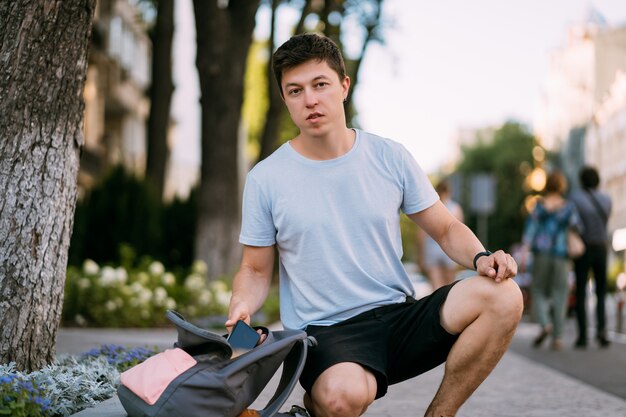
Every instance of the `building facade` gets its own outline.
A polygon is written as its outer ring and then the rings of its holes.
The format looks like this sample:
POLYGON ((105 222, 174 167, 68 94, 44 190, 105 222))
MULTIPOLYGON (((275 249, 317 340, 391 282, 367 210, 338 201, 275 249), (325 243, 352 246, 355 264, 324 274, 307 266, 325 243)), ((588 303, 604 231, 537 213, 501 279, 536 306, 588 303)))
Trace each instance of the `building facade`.
POLYGON ((98 0, 96 8, 84 96, 85 103, 84 120, 84 130, 85 144, 81 160, 81 169, 79 175, 79 186, 82 191, 86 190, 113 165, 122 164, 131 172, 143 176, 145 171, 146 151, 146 122, 149 110, 149 100, 146 94, 150 81, 151 43, 138 10, 131 0, 98 0))
POLYGON ((609 222, 610 232, 626 227, 626 160, 626 81, 624 77, 626 70, 626 27, 612 28, 595 12, 591 12, 585 22, 569 27, 566 44, 552 53, 537 116, 534 125, 535 134, 542 145, 549 150, 560 154, 561 166, 573 187, 578 187, 578 172, 583 165, 591 165, 597 168, 601 177, 601 188, 609 193, 613 199, 614 209, 609 222))

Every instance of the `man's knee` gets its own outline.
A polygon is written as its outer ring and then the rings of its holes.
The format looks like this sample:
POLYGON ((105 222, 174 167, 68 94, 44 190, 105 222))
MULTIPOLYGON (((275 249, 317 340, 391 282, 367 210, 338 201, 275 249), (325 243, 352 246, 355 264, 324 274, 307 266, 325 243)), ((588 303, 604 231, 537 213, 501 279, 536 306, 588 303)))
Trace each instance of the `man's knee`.
POLYGON ((374 400, 376 391, 376 387, 375 378, 369 373, 363 370, 363 377, 355 377, 349 373, 345 375, 335 374, 334 378, 321 378, 314 384, 313 388, 312 399, 316 407, 324 411, 321 415, 332 416, 358 416, 364 413, 367 408, 374 400))
POLYGON ((452 334, 458 334, 477 319, 482 316, 487 319, 497 321, 499 325, 517 325, 523 311, 523 297, 518 285, 511 278, 497 284, 493 279, 483 276, 474 276, 458 283, 451 290, 442 308, 442 326, 452 334))
POLYGON ((508 319, 515 323, 519 321, 523 312, 523 295, 517 283, 513 279, 508 279, 500 283, 494 283, 488 286, 486 307, 491 313, 506 319, 508 319))

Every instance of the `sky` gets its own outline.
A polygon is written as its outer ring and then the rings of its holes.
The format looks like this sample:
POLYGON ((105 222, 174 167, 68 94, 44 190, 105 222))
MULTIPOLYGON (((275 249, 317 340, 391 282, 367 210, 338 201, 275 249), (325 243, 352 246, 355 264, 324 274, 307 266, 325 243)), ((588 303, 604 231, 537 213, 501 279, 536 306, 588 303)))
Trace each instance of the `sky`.
MULTIPOLYGON (((471 0, 442 0, 437 2, 422 0, 384 0, 383 16, 388 23, 384 30, 385 44, 373 44, 366 54, 354 98, 360 127, 373 133, 393 139, 405 145, 427 173, 434 173, 456 153, 454 137, 458 129, 479 128, 497 125, 512 119, 526 124, 531 128, 547 67, 550 52, 565 44, 568 26, 584 19, 591 7, 601 14, 610 26, 626 26, 626 0, 471 0)), ((195 35, 191 0, 181 0, 177 3, 174 60, 175 92, 172 111, 177 123, 178 140, 173 151, 173 157, 184 164, 199 164, 199 114, 197 73, 195 66, 195 35)), ((284 12, 280 18, 279 43, 287 39, 289 26, 297 16, 293 13, 284 12)), ((267 36, 269 14, 263 10, 258 13, 255 37, 267 36)))

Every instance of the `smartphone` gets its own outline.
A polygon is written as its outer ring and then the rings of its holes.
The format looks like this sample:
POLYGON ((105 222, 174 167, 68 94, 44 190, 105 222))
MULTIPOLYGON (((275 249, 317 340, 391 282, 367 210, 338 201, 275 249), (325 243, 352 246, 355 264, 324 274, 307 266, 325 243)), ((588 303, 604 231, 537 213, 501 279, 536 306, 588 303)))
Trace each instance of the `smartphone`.
POLYGON ((240 354, 243 352, 250 350, 256 346, 260 338, 260 334, 242 320, 238 320, 227 339, 228 343, 230 344, 234 351, 240 354))

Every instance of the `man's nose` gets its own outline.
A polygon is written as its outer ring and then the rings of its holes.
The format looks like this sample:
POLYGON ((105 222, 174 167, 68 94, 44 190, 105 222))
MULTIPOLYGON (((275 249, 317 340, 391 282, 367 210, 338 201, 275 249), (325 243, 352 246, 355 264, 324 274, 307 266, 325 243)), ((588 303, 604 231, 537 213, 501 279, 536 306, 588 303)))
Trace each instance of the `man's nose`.
POLYGON ((311 107, 316 105, 318 101, 317 96, 317 94, 313 91, 307 88, 304 92, 305 104, 307 107, 311 107))

